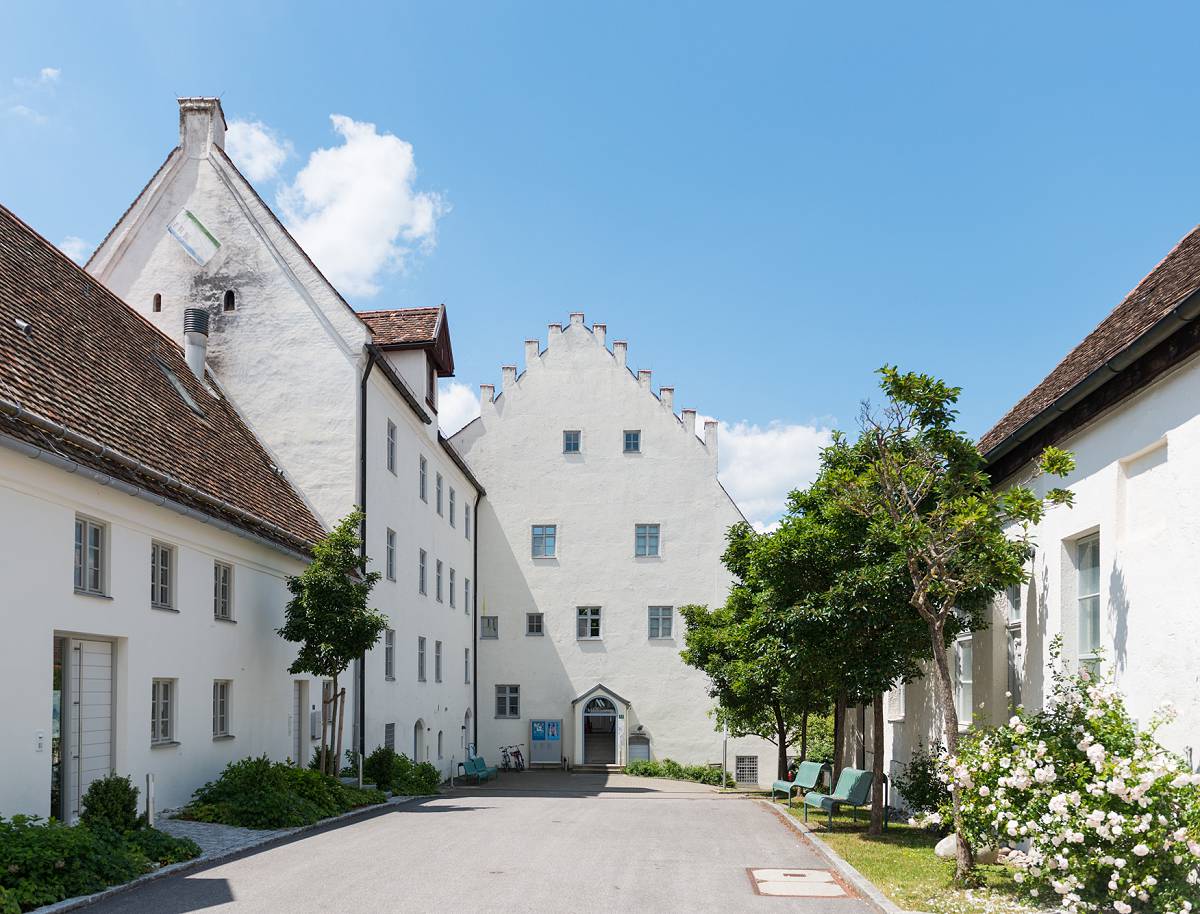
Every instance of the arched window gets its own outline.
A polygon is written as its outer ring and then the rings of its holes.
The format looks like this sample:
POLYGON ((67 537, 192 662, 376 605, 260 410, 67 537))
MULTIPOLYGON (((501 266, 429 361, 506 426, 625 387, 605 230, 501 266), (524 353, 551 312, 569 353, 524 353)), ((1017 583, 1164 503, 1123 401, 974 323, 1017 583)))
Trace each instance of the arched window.
POLYGON ((437 738, 437 757, 440 761, 443 757, 443 731, 438 731, 437 738))
POLYGON ((156 313, 161 312, 162 308, 162 297, 161 293, 154 293, 153 299, 152 310, 156 313))
POLYGON ((603 697, 597 697, 588 702, 585 709, 585 713, 615 713, 615 708, 612 702, 603 697))
POLYGON ((236 306, 235 299, 235 294, 233 290, 226 290, 224 294, 223 303, 223 310, 226 312, 234 311, 236 306))

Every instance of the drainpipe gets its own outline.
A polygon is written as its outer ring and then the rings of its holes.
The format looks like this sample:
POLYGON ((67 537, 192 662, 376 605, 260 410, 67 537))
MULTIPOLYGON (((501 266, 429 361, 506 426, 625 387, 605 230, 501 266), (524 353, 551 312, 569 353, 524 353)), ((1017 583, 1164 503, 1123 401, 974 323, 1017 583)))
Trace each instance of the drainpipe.
POLYGON ((472 700, 473 704, 472 715, 473 732, 472 741, 475 745, 477 755, 479 754, 478 731, 479 718, 478 707, 478 669, 479 665, 478 630, 478 604, 480 588, 478 573, 478 564, 480 525, 479 506, 482 497, 477 490, 475 499, 474 514, 475 525, 473 543, 473 565, 474 587, 472 598, 472 634, 471 641, 473 648, 472 669, 473 688, 472 700))
MULTIPOLYGON (((367 361, 363 371, 360 388, 360 431, 359 454, 358 505, 363 514, 360 530, 360 566, 365 573, 366 567, 367 499, 367 400, 368 380, 376 362, 376 353, 372 346, 367 348, 367 361)), ((360 760, 365 755, 365 666, 366 652, 357 661, 358 669, 356 693, 358 740, 358 753, 360 760)))

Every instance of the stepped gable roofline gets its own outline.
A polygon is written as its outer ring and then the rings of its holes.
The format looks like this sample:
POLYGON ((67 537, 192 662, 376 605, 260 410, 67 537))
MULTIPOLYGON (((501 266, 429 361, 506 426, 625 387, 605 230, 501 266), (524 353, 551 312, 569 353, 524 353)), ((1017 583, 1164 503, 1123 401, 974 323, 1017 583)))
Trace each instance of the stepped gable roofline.
POLYGON ((31 446, 25 453, 46 453, 187 507, 293 552, 302 551, 325 533, 322 526, 209 376, 203 384, 188 367, 181 348, 5 207, 0 205, 0 407, 0 429, 5 437, 31 446))
POLYGON ((998 479, 1006 477, 1022 463, 1037 457, 1030 445, 1040 448, 1061 440, 1094 416, 1150 383, 1172 365, 1196 350, 1190 342, 1175 347, 1175 353, 1159 352, 1152 360, 1146 361, 1166 340, 1183 331, 1196 332, 1192 324, 1200 309, 1200 227, 1192 229, 1138 285, 1048 375, 981 438, 978 445, 998 479), (1116 378, 1135 366, 1137 377, 1116 378))
POLYGON ((423 349, 429 351, 441 377, 454 377, 454 362, 445 304, 435 307, 421 307, 397 309, 363 310, 356 313, 371 331, 375 345, 384 351, 423 349))

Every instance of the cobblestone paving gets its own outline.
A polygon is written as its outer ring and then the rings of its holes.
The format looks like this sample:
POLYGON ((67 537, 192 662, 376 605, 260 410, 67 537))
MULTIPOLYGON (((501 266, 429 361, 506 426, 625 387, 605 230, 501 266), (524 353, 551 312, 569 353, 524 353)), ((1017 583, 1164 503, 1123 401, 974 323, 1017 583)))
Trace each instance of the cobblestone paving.
POLYGON ((220 824, 199 822, 168 818, 158 818, 155 824, 157 828, 175 837, 190 838, 200 847, 204 857, 232 852, 255 844, 272 837, 286 834, 289 830, 256 830, 220 824))

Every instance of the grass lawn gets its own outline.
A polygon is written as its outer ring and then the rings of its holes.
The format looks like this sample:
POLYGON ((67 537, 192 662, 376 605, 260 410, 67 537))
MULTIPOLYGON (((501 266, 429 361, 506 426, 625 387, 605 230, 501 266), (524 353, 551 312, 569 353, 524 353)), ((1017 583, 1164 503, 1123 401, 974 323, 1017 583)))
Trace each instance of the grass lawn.
MULTIPOLYGON (((810 810, 808 826, 836 852, 870 880, 897 905, 906 910, 929 912, 933 914, 1023 914, 1035 910, 1022 904, 1015 896, 1015 885, 1007 868, 997 865, 978 867, 982 882, 979 888, 961 890, 952 886, 954 862, 937 858, 932 851, 938 839, 931 832, 892 822, 882 837, 874 838, 866 836, 866 811, 860 811, 856 822, 848 812, 835 816, 833 832, 827 829, 827 814, 810 810)), ((804 812, 795 802, 790 813, 802 821, 804 812)))

